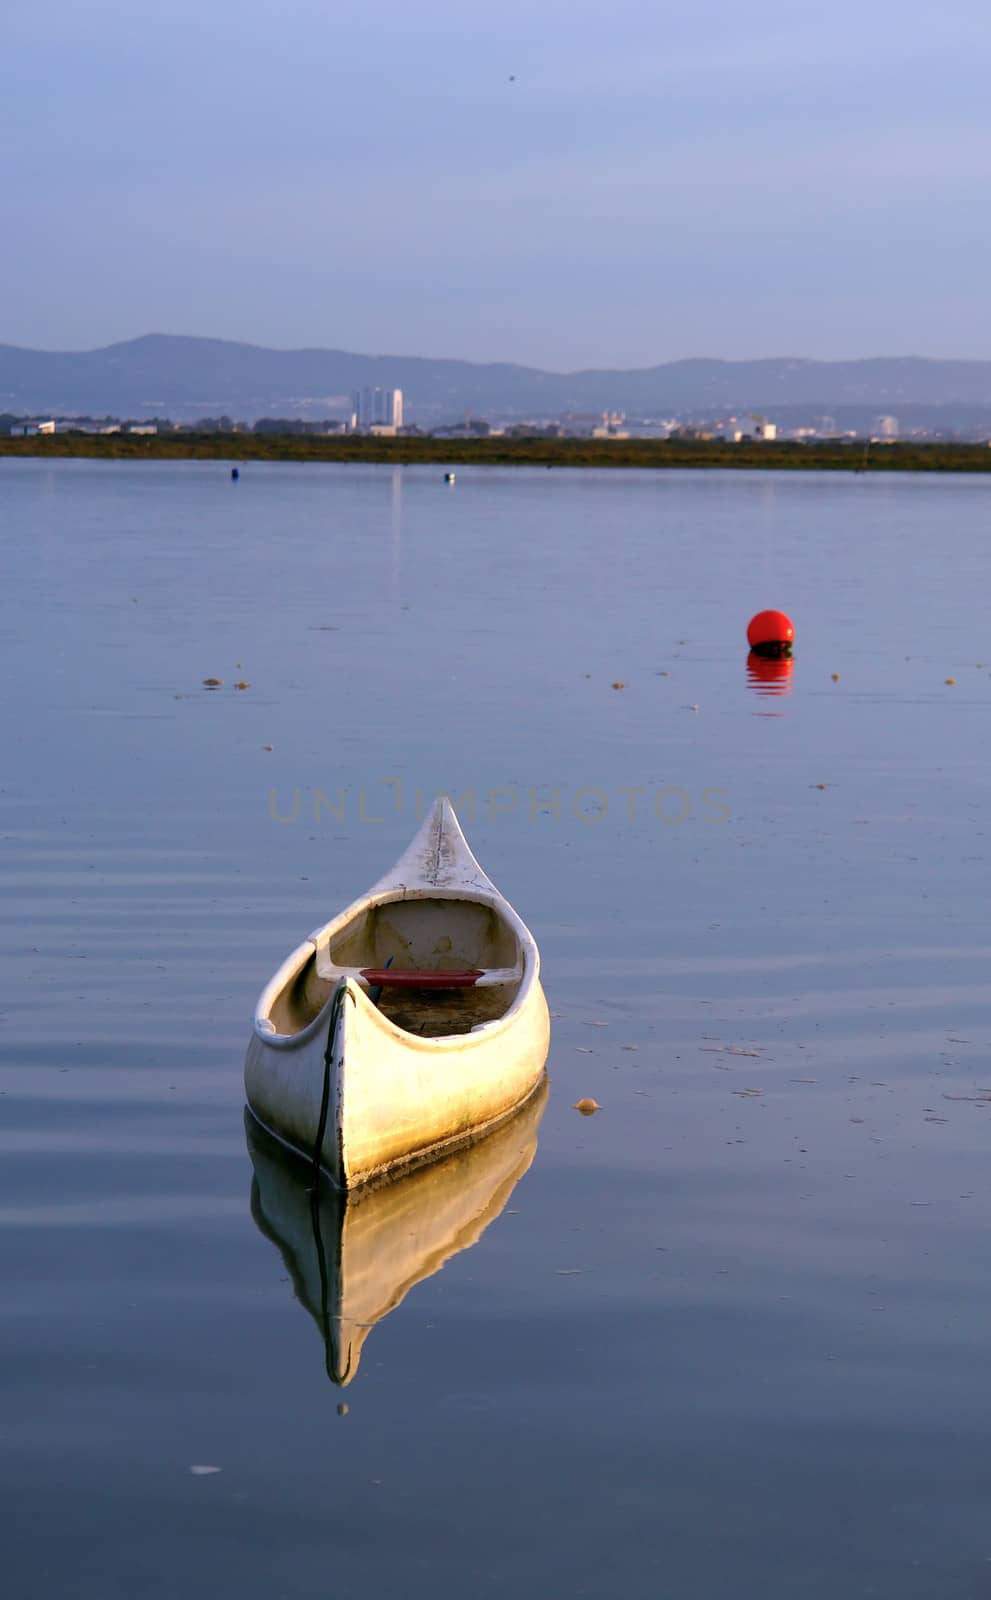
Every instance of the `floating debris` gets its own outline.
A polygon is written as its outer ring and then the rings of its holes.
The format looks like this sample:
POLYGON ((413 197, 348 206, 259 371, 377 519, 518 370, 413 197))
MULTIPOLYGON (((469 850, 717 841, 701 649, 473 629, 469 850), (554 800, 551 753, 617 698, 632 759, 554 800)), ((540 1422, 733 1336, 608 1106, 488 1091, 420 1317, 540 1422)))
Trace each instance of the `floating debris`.
POLYGON ((838 682, 840 679, 840 674, 836 672, 831 673, 831 678, 833 682, 838 682))
POLYGON ((620 680, 612 682, 611 687, 615 690, 621 690, 625 688, 625 682, 620 680))
POLYGON ((250 683, 243 680, 235 683, 234 687, 237 690, 245 690, 250 687, 250 683))
POLYGON ((270 752, 273 751, 273 746, 269 744, 263 746, 263 749, 270 752))
POLYGON ((947 677, 944 681, 946 685, 955 685, 956 681, 955 677, 947 677))
POLYGON ((602 1108, 598 1102, 593 1098, 589 1097, 584 1097, 574 1104, 573 1109, 577 1110, 584 1116, 590 1116, 594 1114, 602 1108))
POLYGON ((707 1053, 726 1053, 740 1056, 761 1057, 763 1052, 759 1050, 733 1046, 713 1045, 706 1045, 698 1048, 707 1053))
POLYGON ((189 1467, 190 1474, 196 1476, 203 1476, 216 1474, 222 1471, 221 1467, 213 1465, 196 1464, 189 1467))
POLYGON ((224 680, 214 677, 208 677, 201 681, 203 686, 209 688, 216 688, 222 686, 224 680))

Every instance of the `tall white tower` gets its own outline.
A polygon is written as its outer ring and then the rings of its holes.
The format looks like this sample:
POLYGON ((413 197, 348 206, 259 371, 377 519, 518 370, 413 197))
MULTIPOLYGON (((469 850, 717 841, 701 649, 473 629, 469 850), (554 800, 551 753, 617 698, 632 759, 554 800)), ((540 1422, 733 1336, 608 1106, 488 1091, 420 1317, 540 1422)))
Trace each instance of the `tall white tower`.
POLYGON ((403 424, 403 394, 401 390, 375 387, 366 387, 356 394, 354 398, 358 428, 377 426, 401 428, 403 424))

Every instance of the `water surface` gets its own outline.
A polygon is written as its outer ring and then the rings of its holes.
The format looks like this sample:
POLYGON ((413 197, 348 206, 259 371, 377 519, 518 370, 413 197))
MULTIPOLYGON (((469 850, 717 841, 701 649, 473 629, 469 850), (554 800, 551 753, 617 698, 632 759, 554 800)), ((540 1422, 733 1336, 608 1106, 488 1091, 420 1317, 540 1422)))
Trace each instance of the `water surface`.
POLYGON ((723 1600, 983 1596, 989 1592, 986 1218, 989 1128, 986 885, 991 648, 981 600, 991 581, 987 485, 972 478, 460 469, 451 488, 439 468, 245 467, 235 485, 223 465, 1 461, 0 658, 4 676, 0 1034, 0 1464, 8 1593, 116 1597, 504 1594, 723 1600), (551 1086, 532 1157, 481 1231, 364 1333, 358 1371, 338 1388, 295 1259, 261 1226, 243 1120, 241 1062, 255 994, 292 945, 383 872, 437 790, 451 792, 477 855, 538 936, 552 1013, 551 1086), (769 604, 789 610, 799 635, 791 673, 755 674, 743 640, 749 614, 769 604), (587 1120, 570 1108, 588 1094, 604 1108, 587 1120))

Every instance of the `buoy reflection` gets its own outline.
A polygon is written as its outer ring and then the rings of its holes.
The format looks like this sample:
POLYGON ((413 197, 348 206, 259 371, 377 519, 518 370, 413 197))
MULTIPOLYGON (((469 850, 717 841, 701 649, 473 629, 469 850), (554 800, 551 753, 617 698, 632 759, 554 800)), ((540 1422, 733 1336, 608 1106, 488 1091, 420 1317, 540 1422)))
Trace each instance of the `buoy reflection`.
POLYGON ((791 693, 794 658, 790 655, 771 657, 751 651, 747 659, 747 677, 750 685, 756 693, 762 696, 779 696, 791 693))

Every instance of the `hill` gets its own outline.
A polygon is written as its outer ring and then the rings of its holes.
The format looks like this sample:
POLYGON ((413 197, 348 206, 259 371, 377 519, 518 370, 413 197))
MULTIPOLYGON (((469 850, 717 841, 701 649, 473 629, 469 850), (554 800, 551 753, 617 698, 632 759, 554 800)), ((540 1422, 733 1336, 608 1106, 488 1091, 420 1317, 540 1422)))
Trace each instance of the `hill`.
POLYGON ((897 414, 899 408, 946 408, 969 411, 991 405, 991 362, 900 357, 828 362, 780 357, 755 361, 685 360, 632 370, 588 370, 562 374, 506 363, 484 364, 406 356, 367 356, 335 349, 276 350, 238 342, 164 335, 150 335, 88 352, 50 352, 0 344, 0 412, 148 416, 160 415, 183 419, 222 414, 249 421, 265 415, 311 417, 344 413, 354 390, 366 385, 403 388, 409 419, 428 425, 460 418, 469 406, 476 414, 502 418, 555 416, 568 411, 620 410, 631 416, 664 416, 812 408, 834 412, 850 406, 897 414))

